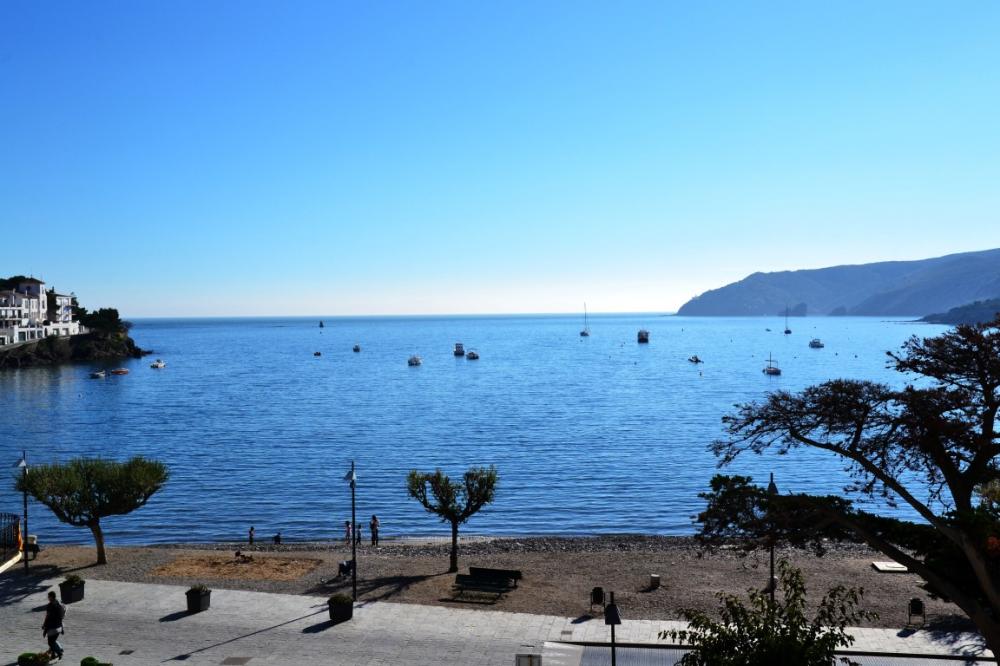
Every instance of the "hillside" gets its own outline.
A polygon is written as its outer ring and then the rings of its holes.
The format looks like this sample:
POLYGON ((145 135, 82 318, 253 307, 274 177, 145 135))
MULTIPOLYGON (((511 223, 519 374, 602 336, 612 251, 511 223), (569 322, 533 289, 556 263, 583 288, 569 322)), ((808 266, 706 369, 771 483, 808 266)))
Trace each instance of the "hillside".
POLYGON ((1000 297, 983 301, 977 301, 973 303, 951 309, 945 313, 934 314, 923 317, 922 322, 956 325, 961 324, 973 324, 991 321, 1000 315, 1000 297))
POLYGON ((899 261, 769 273, 755 273, 742 280, 704 293, 685 303, 678 311, 679 315, 702 316, 772 316, 784 312, 786 307, 794 308, 796 314, 822 315, 921 316, 945 311, 974 301, 995 298, 1000 292, 1000 248, 913 261, 899 261))

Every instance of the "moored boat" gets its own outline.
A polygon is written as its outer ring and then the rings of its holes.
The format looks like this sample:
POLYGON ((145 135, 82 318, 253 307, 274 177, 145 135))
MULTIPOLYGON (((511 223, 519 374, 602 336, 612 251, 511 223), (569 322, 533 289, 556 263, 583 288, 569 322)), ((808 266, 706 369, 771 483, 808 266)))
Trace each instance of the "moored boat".
POLYGON ((478 360, 479 358, 479 353, 474 350, 469 350, 467 354, 466 355, 467 360, 478 360))
POLYGON ((774 363, 772 358, 770 354, 769 355, 768 362, 767 366, 763 369, 763 373, 770 376, 777 376, 781 375, 781 370, 774 363))
POLYGON ((579 335, 582 337, 590 337, 590 332, 587 313, 586 303, 584 303, 584 326, 579 335))
POLYGON ((809 348, 819 349, 825 347, 824 343, 818 338, 813 338, 809 343, 809 348))
POLYGON ((361 347, 359 344, 355 344, 352 349, 354 353, 355 352, 356 353, 361 351, 361 347))
POLYGON ((322 355, 320 351, 317 351, 313 353, 314 357, 319 357, 322 355))
POLYGON ((459 357, 464 356, 466 353, 464 349, 463 343, 457 341, 454 346, 454 350, 453 352, 454 356, 459 357))
POLYGON ((129 372, 129 370, 125 368, 118 368, 111 370, 111 374, 116 375, 127 375, 129 372))
POLYGON ((157 359, 149 366, 154 369, 162 369, 166 367, 166 363, 160 359, 157 359))
POLYGON ((106 370, 100 370, 98 371, 94 371, 90 373, 90 378, 95 379, 104 379, 106 376, 106 370))
POLYGON ((697 364, 704 363, 704 361, 700 359, 696 354, 688 358, 689 363, 697 364))
POLYGON ((638 330, 637 339, 638 343, 649 343, 649 335, 650 335, 649 331, 645 329, 638 330))
POLYGON ((414 355, 409 358, 407 362, 409 366, 413 367, 415 366, 419 366, 423 363, 421 357, 414 355))

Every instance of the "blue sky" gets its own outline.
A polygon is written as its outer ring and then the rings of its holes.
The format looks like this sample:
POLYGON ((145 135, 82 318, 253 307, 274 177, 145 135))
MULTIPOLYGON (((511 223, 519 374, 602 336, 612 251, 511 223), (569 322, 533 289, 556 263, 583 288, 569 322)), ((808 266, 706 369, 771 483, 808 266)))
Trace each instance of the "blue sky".
POLYGON ((607 311, 670 311, 696 294, 755 272, 928 256, 1000 246, 1000 4, 993 2, 492 2, 94 2, 0 3, 0 220, 7 231, 0 274, 34 273, 92 306, 117 305, 127 316, 528 312, 607 311))

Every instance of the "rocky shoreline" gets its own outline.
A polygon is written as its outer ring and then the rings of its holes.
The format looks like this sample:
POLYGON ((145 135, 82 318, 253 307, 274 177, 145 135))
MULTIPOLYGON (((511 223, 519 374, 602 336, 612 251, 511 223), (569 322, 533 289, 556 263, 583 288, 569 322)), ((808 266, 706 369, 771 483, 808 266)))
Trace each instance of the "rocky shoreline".
POLYGON ((48 337, 34 342, 17 345, 5 350, 0 350, 0 370, 47 366, 76 362, 88 362, 129 358, 140 358, 153 352, 139 348, 132 338, 125 333, 107 334, 93 333, 65 337, 48 337))

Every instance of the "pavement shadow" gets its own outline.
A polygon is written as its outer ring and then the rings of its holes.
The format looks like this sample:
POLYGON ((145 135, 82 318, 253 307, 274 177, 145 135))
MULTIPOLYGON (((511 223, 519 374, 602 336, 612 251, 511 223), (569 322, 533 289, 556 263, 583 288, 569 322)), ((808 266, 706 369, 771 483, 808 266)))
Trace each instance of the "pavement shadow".
POLYGON ((57 574, 53 567, 38 567, 32 569, 30 574, 25 576, 21 570, 9 570, 0 576, 0 606, 6 606, 23 602, 27 598, 38 594, 42 594, 54 588, 44 580, 57 574))
POLYGON ((898 632, 897 636, 904 638, 911 636, 919 631, 925 632, 935 644, 947 647, 958 656, 969 657, 976 657, 982 655, 988 648, 983 639, 978 633, 974 625, 965 616, 951 615, 935 617, 921 628, 908 627, 898 632))
POLYGON ((176 621, 188 616, 190 613, 186 610, 172 613, 159 618, 159 622, 171 622, 176 621))
POLYGON ((580 624, 595 619, 595 617, 589 613, 586 613, 572 620, 570 624, 580 624))
POLYGON ((309 634, 314 634, 319 633, 336 625, 334 621, 330 620, 326 620, 303 628, 302 633, 309 634))
POLYGON ((239 642, 244 639, 264 633, 314 616, 323 613, 327 613, 326 604, 323 604, 323 609, 267 627, 209 645, 168 659, 161 663, 172 661, 183 661, 188 659, 195 655, 226 645, 239 642))

